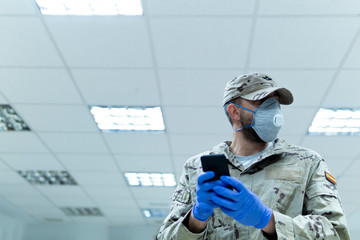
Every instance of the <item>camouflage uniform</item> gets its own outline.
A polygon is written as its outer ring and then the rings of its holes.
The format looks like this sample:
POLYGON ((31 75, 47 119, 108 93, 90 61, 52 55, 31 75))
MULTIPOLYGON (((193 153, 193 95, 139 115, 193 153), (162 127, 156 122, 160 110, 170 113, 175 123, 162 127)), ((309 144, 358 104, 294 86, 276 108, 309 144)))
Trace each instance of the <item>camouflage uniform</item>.
POLYGON ((277 239, 339 239, 343 240, 350 239, 343 210, 336 186, 325 178, 325 172, 329 170, 324 160, 314 151, 296 146, 287 144, 284 140, 276 139, 274 145, 265 151, 255 162, 252 166, 245 170, 229 149, 230 142, 222 143, 216 146, 210 151, 200 154, 191 158, 185 163, 183 173, 180 179, 178 186, 173 195, 170 214, 164 221, 160 229, 157 239, 207 239, 211 240, 220 239, 267 239, 260 230, 253 227, 245 226, 225 214, 217 207, 207 222, 204 232, 196 234, 189 231, 182 222, 190 212, 196 200, 196 188, 198 175, 202 173, 200 156, 207 154, 225 154, 229 161, 230 175, 240 180, 249 189, 256 194, 264 204, 273 210, 277 239))

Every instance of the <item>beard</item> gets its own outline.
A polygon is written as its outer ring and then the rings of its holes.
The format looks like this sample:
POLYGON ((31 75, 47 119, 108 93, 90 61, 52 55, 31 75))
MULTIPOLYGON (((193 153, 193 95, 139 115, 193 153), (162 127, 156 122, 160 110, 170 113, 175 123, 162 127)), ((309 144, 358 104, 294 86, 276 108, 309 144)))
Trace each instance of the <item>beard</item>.
MULTIPOLYGON (((252 127, 247 127, 249 128, 242 129, 245 139, 251 142, 258 143, 265 143, 258 135, 252 127)), ((254 115, 251 112, 251 116, 249 116, 248 112, 242 109, 240 109, 240 114, 241 118, 240 121, 243 127, 251 125, 253 120, 254 115)))

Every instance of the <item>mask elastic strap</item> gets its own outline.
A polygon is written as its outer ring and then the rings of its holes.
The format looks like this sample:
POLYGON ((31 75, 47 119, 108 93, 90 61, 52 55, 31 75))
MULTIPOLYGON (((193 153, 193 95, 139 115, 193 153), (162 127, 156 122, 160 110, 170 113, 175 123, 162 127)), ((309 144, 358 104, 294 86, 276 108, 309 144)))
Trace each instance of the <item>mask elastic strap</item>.
POLYGON ((239 105, 232 102, 230 102, 228 103, 233 104, 238 107, 251 112, 255 114, 255 111, 248 109, 239 105))
POLYGON ((255 125, 250 125, 248 126, 247 126, 240 128, 234 130, 234 132, 236 132, 246 128, 252 127, 255 125))
MULTIPOLYGON (((238 107, 251 112, 254 114, 255 114, 255 111, 245 108, 239 105, 232 102, 228 102, 231 104, 233 104, 238 107)), ((241 128, 235 129, 234 132, 240 131, 240 130, 248 128, 255 126, 251 124, 251 125, 246 126, 241 128)))

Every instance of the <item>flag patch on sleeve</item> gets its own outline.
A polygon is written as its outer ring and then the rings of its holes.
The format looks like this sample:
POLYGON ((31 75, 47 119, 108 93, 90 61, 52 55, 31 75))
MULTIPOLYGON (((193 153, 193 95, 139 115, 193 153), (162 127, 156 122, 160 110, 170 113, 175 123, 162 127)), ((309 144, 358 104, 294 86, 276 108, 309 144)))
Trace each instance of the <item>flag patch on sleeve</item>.
POLYGON ((336 185, 337 182, 336 181, 335 177, 332 176, 329 172, 325 171, 325 176, 327 180, 336 185))

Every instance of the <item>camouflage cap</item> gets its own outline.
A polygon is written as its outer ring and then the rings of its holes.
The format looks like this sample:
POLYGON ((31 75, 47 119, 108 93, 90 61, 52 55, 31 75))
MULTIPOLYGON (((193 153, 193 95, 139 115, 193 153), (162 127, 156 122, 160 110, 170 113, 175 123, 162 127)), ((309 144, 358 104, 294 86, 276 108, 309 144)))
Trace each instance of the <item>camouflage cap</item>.
POLYGON ((223 105, 224 105, 231 100, 240 97, 251 101, 260 100, 264 98, 270 94, 275 91, 279 94, 279 104, 290 105, 293 101, 293 95, 288 89, 279 87, 277 85, 273 79, 267 75, 260 73, 251 73, 249 74, 241 75, 235 78, 228 82, 225 88, 224 94, 223 105))

